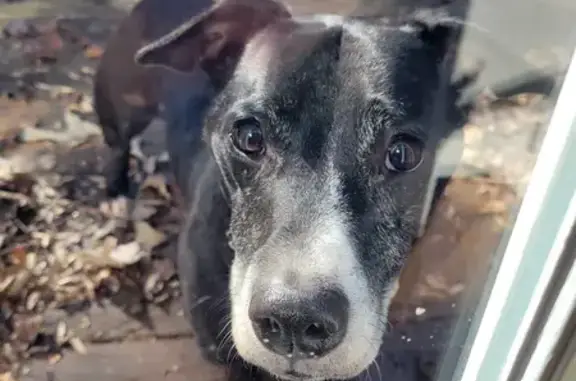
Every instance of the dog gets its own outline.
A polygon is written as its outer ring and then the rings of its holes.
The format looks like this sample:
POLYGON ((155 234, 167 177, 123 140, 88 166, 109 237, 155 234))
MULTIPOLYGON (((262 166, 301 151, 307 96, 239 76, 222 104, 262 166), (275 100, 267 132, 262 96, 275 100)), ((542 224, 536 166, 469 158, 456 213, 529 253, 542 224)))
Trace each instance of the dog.
MULTIPOLYGON (((107 198, 113 199, 122 196, 130 196, 129 165, 131 139, 142 132, 159 113, 160 100, 162 96, 163 71, 155 68, 147 68, 136 64, 133 57, 137 51, 148 42, 160 37, 188 19, 212 6, 212 0, 177 1, 157 0, 143 0, 136 4, 128 16, 124 18, 115 32, 111 35, 98 65, 94 79, 93 94, 93 106, 106 143, 111 149, 106 165, 105 173, 107 198)), ((195 88, 192 82, 188 87, 195 88)), ((203 83, 196 84, 201 88, 203 83)))
POLYGON ((455 103, 464 82, 453 83, 442 72, 459 25, 432 17, 417 16, 393 22, 376 17, 344 17, 325 15, 294 17, 285 5, 274 0, 223 0, 138 50, 134 60, 146 69, 164 69, 172 85, 164 85, 163 111, 168 127, 168 143, 178 185, 184 195, 187 214, 178 245, 178 267, 186 311, 206 358, 225 363, 236 357, 265 373, 286 380, 355 379, 368 369, 376 357, 386 332, 388 307, 403 263, 418 234, 435 167, 436 152, 453 126, 462 123, 466 114, 455 103), (205 78, 209 92, 191 94, 184 78, 205 78))

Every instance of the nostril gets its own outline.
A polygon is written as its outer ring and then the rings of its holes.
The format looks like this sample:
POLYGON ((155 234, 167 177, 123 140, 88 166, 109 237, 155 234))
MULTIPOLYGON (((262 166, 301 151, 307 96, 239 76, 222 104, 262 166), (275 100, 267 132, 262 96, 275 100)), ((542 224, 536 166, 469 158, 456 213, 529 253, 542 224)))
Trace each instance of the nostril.
POLYGON ((304 337, 305 337, 311 340, 316 340, 320 341, 325 340, 329 338, 331 334, 331 330, 324 324, 320 323, 315 323, 308 325, 305 329, 303 333, 304 337))
POLYGON ((267 317, 259 320, 258 324, 263 333, 270 334, 281 334, 281 332, 282 328, 280 323, 275 319, 271 317, 267 317))
POLYGON ((280 320, 274 317, 268 316, 263 318, 253 319, 253 325, 256 335, 264 346, 276 353, 282 355, 286 355, 293 352, 293 346, 292 329, 286 321, 280 320))

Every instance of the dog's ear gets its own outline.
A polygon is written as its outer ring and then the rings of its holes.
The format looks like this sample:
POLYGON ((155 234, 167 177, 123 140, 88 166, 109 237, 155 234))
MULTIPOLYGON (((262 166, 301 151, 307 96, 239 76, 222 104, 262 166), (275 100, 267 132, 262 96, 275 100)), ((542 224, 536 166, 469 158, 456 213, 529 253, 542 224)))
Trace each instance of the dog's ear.
POLYGON ((254 34, 268 25, 282 18, 291 18, 290 13, 286 6, 275 0, 219 0, 212 8, 181 25, 171 32, 141 48, 134 57, 137 63, 146 66, 162 66, 180 72, 190 72, 199 67, 203 68, 213 80, 220 81, 232 72, 246 44, 254 34))
POLYGON ((404 26, 409 28, 413 32, 417 33, 420 40, 425 44, 435 50, 436 53, 442 56, 449 52, 451 46, 455 46, 463 29, 464 22, 458 18, 449 16, 446 12, 438 9, 421 9, 410 14, 403 19, 404 26))

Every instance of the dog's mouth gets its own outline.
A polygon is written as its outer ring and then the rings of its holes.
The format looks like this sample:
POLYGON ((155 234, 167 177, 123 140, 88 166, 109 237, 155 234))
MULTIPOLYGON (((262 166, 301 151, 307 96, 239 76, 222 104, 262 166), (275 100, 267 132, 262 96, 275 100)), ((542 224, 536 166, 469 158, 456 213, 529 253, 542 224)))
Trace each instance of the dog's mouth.
POLYGON ((315 380, 316 378, 310 375, 296 371, 293 369, 289 369, 282 374, 283 378, 290 381, 306 381, 315 380))

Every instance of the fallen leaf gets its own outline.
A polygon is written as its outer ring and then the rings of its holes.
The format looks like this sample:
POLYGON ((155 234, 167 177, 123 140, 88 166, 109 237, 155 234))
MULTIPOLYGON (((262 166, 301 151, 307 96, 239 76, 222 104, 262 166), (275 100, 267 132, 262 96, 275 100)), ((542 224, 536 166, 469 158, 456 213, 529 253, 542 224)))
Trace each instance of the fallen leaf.
POLYGON ((26 343, 32 343, 36 338, 41 329, 42 323, 42 317, 38 315, 21 314, 17 314, 13 316, 14 331, 13 334, 20 340, 26 343))
POLYGON ((97 59, 101 57, 104 51, 105 50, 101 47, 97 45, 89 45, 84 51, 85 56, 88 58, 93 59, 97 59))
POLYGON ((145 297, 149 300, 154 300, 154 296, 160 291, 162 290, 162 284, 160 279, 160 275, 157 273, 151 273, 147 278, 144 284, 144 289, 143 289, 145 297))
POLYGON ((0 272, 0 294, 4 293, 12 284, 16 278, 16 274, 4 274, 0 272))
POLYGON ((25 266, 26 262, 27 253, 24 247, 20 245, 18 245, 12 250, 11 255, 11 259, 13 264, 19 266, 25 266))
POLYGON ((100 205, 99 210, 105 215, 109 217, 124 219, 128 216, 128 212, 130 208, 131 204, 131 200, 123 196, 120 196, 113 199, 103 201, 100 205))
POLYGON ((48 362, 50 365, 54 365, 61 361, 62 357, 62 355, 60 354, 54 354, 48 358, 48 362))
POLYGON ((136 202, 131 218, 135 221, 147 220, 148 219, 153 216, 157 212, 157 208, 153 206, 147 205, 139 200, 139 202, 136 202))
POLYGON ((66 342, 68 331, 66 323, 64 321, 60 321, 57 326, 56 331, 55 338, 57 345, 61 345, 66 342))
POLYGON ((0 374, 0 381, 16 381, 13 377, 11 372, 7 372, 0 374))
POLYGON ((76 337, 72 337, 69 341, 70 344, 75 351, 83 355, 87 354, 88 352, 87 348, 80 338, 76 337))
POLYGON ((141 186, 141 191, 148 187, 154 188, 161 196, 167 200, 171 200, 171 196, 167 186, 166 180, 163 175, 159 174, 155 174, 147 177, 143 182, 141 186))
POLYGON ((42 295, 39 291, 32 291, 34 292, 30 293, 26 299, 26 309, 29 311, 33 311, 38 304, 40 300, 42 295))
POLYGON ((141 221, 135 221, 134 224, 135 236, 135 240, 140 244, 142 248, 150 252, 154 248, 162 243, 167 239, 166 235, 159 231, 151 227, 147 222, 141 221))
POLYGON ((486 202, 480 207, 478 212, 482 214, 503 214, 507 212, 509 208, 508 203, 502 200, 494 199, 487 202, 486 202))
POLYGON ((133 264, 137 262, 141 259, 146 256, 145 252, 141 247, 139 243, 135 241, 126 244, 120 245, 115 248, 108 254, 108 258, 113 261, 113 264, 119 266, 127 266, 133 264))

